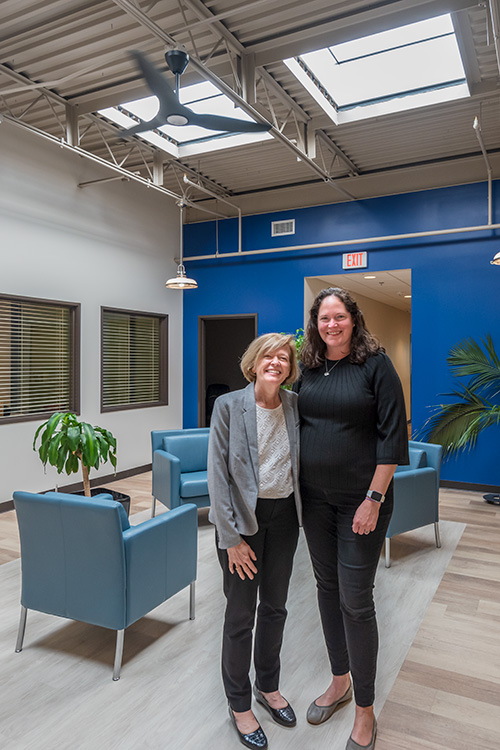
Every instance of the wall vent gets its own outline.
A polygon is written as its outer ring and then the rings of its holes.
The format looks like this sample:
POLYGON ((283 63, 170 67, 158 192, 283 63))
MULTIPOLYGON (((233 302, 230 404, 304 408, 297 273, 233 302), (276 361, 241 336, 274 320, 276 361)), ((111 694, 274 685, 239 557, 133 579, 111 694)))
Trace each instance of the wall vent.
POLYGON ((286 235, 291 235, 295 234, 295 218, 290 220, 280 221, 273 221, 271 225, 271 229, 272 237, 286 235))

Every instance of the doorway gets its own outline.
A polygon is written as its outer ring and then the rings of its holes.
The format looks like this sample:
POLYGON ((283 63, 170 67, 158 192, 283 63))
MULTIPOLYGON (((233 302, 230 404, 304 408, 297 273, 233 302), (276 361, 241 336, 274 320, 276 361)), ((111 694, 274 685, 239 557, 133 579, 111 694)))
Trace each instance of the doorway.
POLYGON ((215 400, 221 394, 245 387, 247 382, 242 373, 239 364, 244 351, 257 334, 257 313, 237 315, 203 316, 198 317, 199 365, 198 405, 198 427, 208 427, 215 400))

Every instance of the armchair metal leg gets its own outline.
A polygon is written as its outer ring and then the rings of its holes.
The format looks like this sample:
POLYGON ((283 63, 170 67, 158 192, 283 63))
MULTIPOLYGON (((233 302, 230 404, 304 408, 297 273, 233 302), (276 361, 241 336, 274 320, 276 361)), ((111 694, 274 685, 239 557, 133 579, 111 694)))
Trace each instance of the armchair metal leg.
POLYGON ((124 638, 124 630, 118 630, 117 634, 114 667, 113 674, 113 681, 118 681, 120 678, 120 674, 122 661, 124 638))
POLYGON ((388 568, 391 566, 390 553, 390 538, 386 537, 385 540, 385 567, 388 568))
POLYGON ((189 614, 189 619, 194 621, 195 617, 195 581, 193 581, 190 585, 190 591, 189 614))
POLYGON ((22 651, 22 649, 25 632, 27 616, 27 608, 21 605, 21 612, 16 645, 15 652, 18 653, 22 651))
POLYGON ((157 498, 153 497, 152 504, 151 518, 153 518, 155 517, 156 505, 156 499, 157 498))
POLYGON ((440 534, 439 529, 439 522, 435 522, 434 525, 435 536, 436 546, 437 548, 441 548, 440 534))

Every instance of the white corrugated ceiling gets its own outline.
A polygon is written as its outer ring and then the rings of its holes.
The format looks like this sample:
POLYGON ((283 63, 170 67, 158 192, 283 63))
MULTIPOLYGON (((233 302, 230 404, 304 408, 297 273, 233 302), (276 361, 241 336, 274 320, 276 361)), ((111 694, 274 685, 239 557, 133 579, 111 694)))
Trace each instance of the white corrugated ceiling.
MULTIPOLYGON (((304 0, 134 0, 2 0, 0 11, 0 113, 23 127, 31 127, 71 142, 80 148, 186 196, 199 205, 218 210, 218 203, 182 182, 183 171, 240 206, 245 213, 360 198, 486 179, 486 167, 472 123, 477 115, 494 177, 500 177, 500 110, 499 65, 492 24, 500 17, 499 0, 479 4, 460 0, 390 0, 384 1, 304 0), (472 95, 462 100, 336 126, 283 64, 284 58, 445 12, 451 12, 463 54, 472 95), (118 129, 103 120, 96 111, 149 93, 127 51, 141 49, 165 72, 164 51, 175 44, 184 44, 189 53, 240 95, 245 92, 245 80, 257 79, 256 101, 249 101, 312 161, 297 159, 297 152, 276 137, 272 141, 203 154, 179 160, 156 151, 139 136, 124 140, 118 136, 118 129), (252 72, 246 79, 243 70, 252 72)), ((183 78, 186 83, 200 80, 200 66, 191 64, 183 78)), ((187 216, 193 221, 203 216, 191 207, 187 216)))

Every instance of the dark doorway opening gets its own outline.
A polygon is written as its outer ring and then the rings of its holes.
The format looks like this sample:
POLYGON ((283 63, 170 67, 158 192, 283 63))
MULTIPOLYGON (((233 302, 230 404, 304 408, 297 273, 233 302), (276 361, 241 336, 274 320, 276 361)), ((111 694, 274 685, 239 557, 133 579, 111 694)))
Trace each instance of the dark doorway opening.
POLYGON ((204 427, 209 426, 214 403, 216 398, 223 393, 245 387, 247 382, 242 373, 239 365, 241 357, 248 345, 257 336, 257 314, 247 314, 243 315, 199 316, 199 370, 198 427, 204 427))

